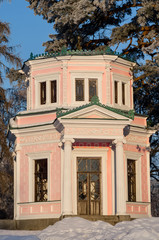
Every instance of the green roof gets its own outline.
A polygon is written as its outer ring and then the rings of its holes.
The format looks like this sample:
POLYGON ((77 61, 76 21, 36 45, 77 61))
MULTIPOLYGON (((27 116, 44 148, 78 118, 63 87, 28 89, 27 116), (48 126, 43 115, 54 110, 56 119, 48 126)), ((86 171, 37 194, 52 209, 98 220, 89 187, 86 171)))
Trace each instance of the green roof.
POLYGON ((67 48, 63 47, 61 50, 61 52, 53 52, 49 53, 47 51, 46 53, 38 54, 34 55, 33 53, 30 54, 30 58, 27 60, 32 60, 48 58, 62 56, 85 56, 102 55, 114 55, 124 59, 128 61, 134 62, 134 59, 131 58, 118 52, 114 51, 109 47, 108 46, 103 50, 67 50, 67 48))
POLYGON ((57 107, 57 111, 56 115, 58 119, 59 118, 65 116, 69 114, 86 108, 90 106, 95 105, 102 107, 113 112, 129 118, 132 119, 134 119, 134 110, 125 111, 120 109, 114 108, 100 103, 99 98, 97 96, 93 96, 95 97, 92 97, 91 102, 87 104, 71 109, 64 111, 62 110, 64 109, 58 109, 57 107))

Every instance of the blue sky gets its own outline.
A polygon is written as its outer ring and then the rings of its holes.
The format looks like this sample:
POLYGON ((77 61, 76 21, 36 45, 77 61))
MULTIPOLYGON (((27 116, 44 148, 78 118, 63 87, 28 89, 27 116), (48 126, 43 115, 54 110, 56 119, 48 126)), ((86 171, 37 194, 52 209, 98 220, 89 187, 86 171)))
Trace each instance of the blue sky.
POLYGON ((11 32, 10 39, 10 46, 19 46, 16 51, 22 59, 24 61, 25 61, 29 58, 31 51, 34 54, 43 53, 46 49, 41 45, 48 40, 49 40, 49 34, 54 32, 53 31, 53 25, 48 23, 47 22, 47 21, 42 19, 42 17, 34 15, 34 11, 26 7, 30 4, 24 0, 13 0, 10 2, 6 0, 4 0, 3 3, 0 3, 0 20, 3 21, 8 22, 10 25, 11 32))

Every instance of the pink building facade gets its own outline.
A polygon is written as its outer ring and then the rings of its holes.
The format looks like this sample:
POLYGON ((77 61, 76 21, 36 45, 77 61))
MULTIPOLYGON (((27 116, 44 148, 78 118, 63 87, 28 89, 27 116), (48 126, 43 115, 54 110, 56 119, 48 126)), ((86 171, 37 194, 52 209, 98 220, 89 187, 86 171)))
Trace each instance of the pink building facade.
POLYGON ((68 56, 46 57, 39 57, 25 62, 23 70, 27 75, 28 86, 27 91, 27 110, 18 114, 15 118, 10 121, 10 130, 16 137, 15 146, 16 158, 14 162, 14 217, 18 220, 24 219, 57 218, 63 215, 129 215, 133 217, 151 217, 150 204, 150 189, 149 136, 153 133, 146 129, 146 117, 134 114, 133 97, 133 79, 131 70, 134 63, 114 55, 77 56, 69 55, 68 56))

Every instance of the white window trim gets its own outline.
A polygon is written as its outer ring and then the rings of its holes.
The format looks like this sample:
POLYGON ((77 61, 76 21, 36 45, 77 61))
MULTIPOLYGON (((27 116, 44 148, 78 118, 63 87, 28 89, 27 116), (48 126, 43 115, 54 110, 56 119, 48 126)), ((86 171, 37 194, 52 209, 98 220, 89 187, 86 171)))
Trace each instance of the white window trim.
POLYGON ((35 170, 35 160, 46 159, 47 159, 47 172, 48 176, 47 174, 48 180, 48 199, 47 201, 51 200, 50 199, 50 163, 51 155, 51 151, 49 152, 45 152, 31 153, 27 154, 29 159, 29 202, 33 202, 37 203, 39 202, 35 202, 35 180, 34 176, 35 170))
POLYGON ((35 107, 38 108, 43 108, 47 106, 47 107, 51 106, 58 107, 59 105, 59 100, 60 92, 59 94, 60 87, 59 89, 60 82, 59 84, 60 78, 60 74, 50 74, 48 75, 44 75, 36 76, 35 79, 35 107), (41 104, 40 101, 40 83, 43 83, 41 82, 46 82, 46 104, 41 104), (56 80, 56 84, 57 88, 56 90, 57 102, 53 103, 51 103, 51 81, 53 81, 56 80))
POLYGON ((126 161, 125 161, 126 182, 126 201, 128 201, 128 181, 127 174, 128 176, 127 171, 127 160, 130 159, 136 161, 136 202, 142 202, 142 184, 141 167, 141 156, 144 154, 140 153, 126 151, 125 154, 126 157, 125 158, 126 161))
POLYGON ((114 107, 119 108, 126 110, 130 109, 130 95, 131 97, 130 92, 130 78, 119 74, 113 73, 112 74, 112 80, 113 78, 112 89, 113 105, 114 107), (125 105, 123 105, 122 100, 122 83, 125 83, 125 105), (118 82, 118 103, 115 103, 115 82, 118 82))
POLYGON ((72 154, 72 170, 73 168, 72 174, 73 184, 72 188, 73 192, 73 214, 77 215, 77 157, 97 157, 101 158, 101 214, 103 215, 107 215, 107 174, 107 153, 108 149, 107 148, 103 150, 101 149, 91 149, 91 151, 88 149, 74 149, 73 153, 72 154))
POLYGON ((89 92, 88 79, 94 78, 97 79, 98 87, 97 85, 98 96, 101 103, 102 101, 102 74, 104 73, 98 72, 93 72, 95 73, 89 72, 79 72, 75 73, 71 73, 71 80, 72 96, 72 105, 73 105, 77 106, 82 104, 86 104, 90 102, 89 99, 89 92), (84 97, 85 97, 84 101, 76 101, 76 97, 75 84, 75 79, 79 79, 78 78, 84 79, 84 97))

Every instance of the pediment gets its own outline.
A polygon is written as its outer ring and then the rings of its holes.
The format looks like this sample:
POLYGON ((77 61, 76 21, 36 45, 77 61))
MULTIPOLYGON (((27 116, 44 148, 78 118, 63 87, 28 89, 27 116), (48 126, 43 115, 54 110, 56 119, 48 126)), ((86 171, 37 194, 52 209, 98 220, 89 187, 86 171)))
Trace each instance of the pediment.
POLYGON ((62 118, 69 119, 96 119, 119 120, 126 120, 130 118, 118 113, 112 111, 101 106, 95 105, 91 105, 93 106, 89 106, 83 109, 79 109, 66 112, 62 118))
POLYGON ((95 109, 91 111, 88 111, 84 113, 79 114, 75 117, 73 118, 82 118, 97 119, 115 119, 114 117, 109 114, 103 112, 96 109, 95 109))

